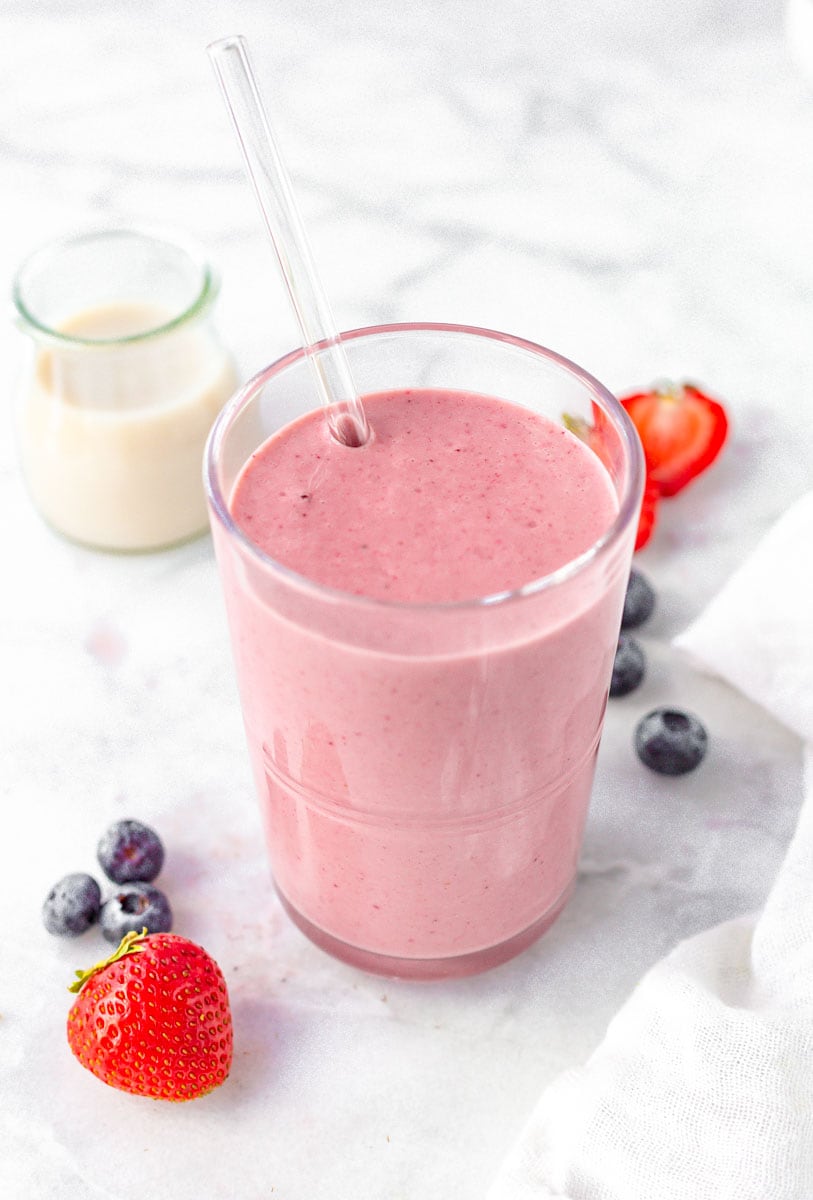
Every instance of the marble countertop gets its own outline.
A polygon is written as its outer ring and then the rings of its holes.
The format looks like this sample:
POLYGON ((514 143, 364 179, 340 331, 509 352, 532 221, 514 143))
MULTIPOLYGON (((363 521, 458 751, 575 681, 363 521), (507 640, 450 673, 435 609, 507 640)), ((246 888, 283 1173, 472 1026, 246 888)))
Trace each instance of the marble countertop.
POLYGON ((48 531, 31 508, 19 476, 9 414, 21 361, 18 334, 3 326, 0 359, 9 405, 0 451, 0 502, 6 569, 0 600, 2 770, 0 1042, 0 1193, 9 1200, 131 1200, 143 1196, 223 1200, 477 1200, 547 1081, 587 1056, 643 971, 685 936, 761 904, 792 830, 802 790, 798 740, 725 685, 695 673, 670 646, 782 510, 813 484, 813 221, 813 92, 789 55, 780 0, 665 0, 662 4, 436 0, 391 4, 237 0, 232 4, 4 1, 0 21, 5 102, 0 116, 1 274, 8 281, 25 252, 63 232, 111 224, 158 224, 187 231, 206 244, 223 272, 218 322, 246 377, 298 341, 203 48, 214 38, 241 31, 248 36, 340 327, 406 319, 455 321, 500 328, 556 348, 620 392, 665 377, 698 379, 726 400, 734 435, 720 464, 668 506, 640 563, 659 590, 658 611, 641 636, 651 663, 645 686, 609 709, 577 892, 551 933, 512 964, 463 982, 417 986, 370 977, 330 960, 290 926, 271 891, 247 766, 220 594, 208 538, 165 554, 116 558, 76 548, 48 531), (232 995, 238 1049, 230 1081, 204 1102, 157 1106, 105 1089, 71 1060, 62 1031, 72 969, 98 957, 95 939, 59 944, 40 927, 40 904, 51 883, 68 870, 91 870, 98 833, 119 815, 153 822, 169 846, 163 881, 174 902, 177 930, 204 944, 223 966, 232 995), (630 749, 634 722, 650 706, 672 702, 700 713, 710 729, 711 753, 696 774, 675 783, 646 773, 630 749))

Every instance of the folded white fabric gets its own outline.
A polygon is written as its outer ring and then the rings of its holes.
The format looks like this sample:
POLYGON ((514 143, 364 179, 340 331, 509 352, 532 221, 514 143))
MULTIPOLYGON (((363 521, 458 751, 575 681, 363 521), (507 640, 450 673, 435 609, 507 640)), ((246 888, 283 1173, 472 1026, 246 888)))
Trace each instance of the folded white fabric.
POLYGON ((805 799, 793 840, 762 914, 730 921, 684 942, 647 974, 609 1027, 604 1040, 583 1068, 566 1072, 547 1089, 488 1196, 494 1200, 813 1200, 813 616, 813 494, 800 500, 780 520, 696 622, 676 641, 699 665, 726 678, 807 740, 805 799))
POLYGON ((700 665, 725 678, 801 736, 807 742, 813 744, 813 492, 799 499, 779 520, 698 619, 675 643, 700 665))

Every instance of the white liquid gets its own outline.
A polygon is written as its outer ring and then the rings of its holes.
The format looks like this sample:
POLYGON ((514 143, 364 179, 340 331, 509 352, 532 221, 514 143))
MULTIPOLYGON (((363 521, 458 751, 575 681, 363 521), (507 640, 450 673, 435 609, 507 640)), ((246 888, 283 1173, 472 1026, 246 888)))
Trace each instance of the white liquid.
POLYGON ((131 343, 112 340, 158 328, 169 319, 165 312, 142 304, 115 304, 81 313, 62 323, 59 333, 93 340, 93 345, 79 343, 39 350, 22 407, 20 432, 23 467, 33 500, 48 522, 69 537, 98 547, 121 550, 151 549, 177 542, 203 530, 208 524, 202 481, 202 453, 212 421, 237 384, 232 360, 203 324, 187 325, 131 343))

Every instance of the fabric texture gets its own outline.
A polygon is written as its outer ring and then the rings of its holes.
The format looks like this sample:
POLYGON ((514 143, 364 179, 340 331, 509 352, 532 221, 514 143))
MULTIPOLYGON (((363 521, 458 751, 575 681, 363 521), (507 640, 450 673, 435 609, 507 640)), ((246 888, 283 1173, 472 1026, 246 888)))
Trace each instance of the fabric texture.
POLYGON ((772 1200, 813 1199, 813 614, 813 493, 797 502, 780 520, 702 614, 675 642, 699 667, 723 677, 805 739, 805 797, 794 837, 762 913, 724 923, 682 943, 645 976, 608 1028, 604 1040, 584 1066, 564 1073, 546 1090, 488 1195, 488 1200, 772 1200))

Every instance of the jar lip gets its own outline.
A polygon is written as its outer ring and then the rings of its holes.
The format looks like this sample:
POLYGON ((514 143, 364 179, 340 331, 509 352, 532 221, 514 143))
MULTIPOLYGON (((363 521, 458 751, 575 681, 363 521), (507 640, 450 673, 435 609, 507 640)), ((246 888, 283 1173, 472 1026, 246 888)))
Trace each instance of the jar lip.
POLYGON ((40 340, 56 345, 80 347, 111 347, 136 343, 168 333, 204 313, 215 300, 219 290, 219 279, 201 246, 192 239, 159 228, 138 226, 93 229, 52 240, 32 251, 19 266, 12 283, 12 299, 20 325, 27 331, 34 331, 40 340), (200 284, 192 301, 170 319, 133 334, 110 337, 89 337, 63 332, 35 316, 24 297, 27 275, 43 259, 70 248, 118 238, 140 239, 155 244, 160 244, 183 253, 199 273, 200 284))
MULTIPOLYGON (((242 551, 279 579, 309 595, 328 602, 351 603, 371 611, 459 613, 520 602, 561 585, 585 571, 592 563, 606 556, 619 543, 637 515, 644 486, 645 466, 642 447, 633 423, 616 397, 587 371, 555 351, 520 337, 485 328, 454 323, 424 322, 407 322, 363 327, 339 333, 340 340, 347 343, 370 337, 438 334, 499 342, 542 358, 580 382, 588 392, 600 398, 625 447, 628 458, 628 471, 615 517, 606 530, 584 552, 549 573, 513 589, 463 600, 418 602, 388 600, 347 592, 311 579, 275 560, 247 536, 234 519, 218 477, 218 462, 228 430, 241 411, 268 380, 305 358, 309 352, 304 346, 287 353, 249 379, 223 407, 212 425, 204 452, 203 466, 204 484, 212 516, 242 551)), ((322 342, 312 349, 318 350, 327 344, 322 342)))

